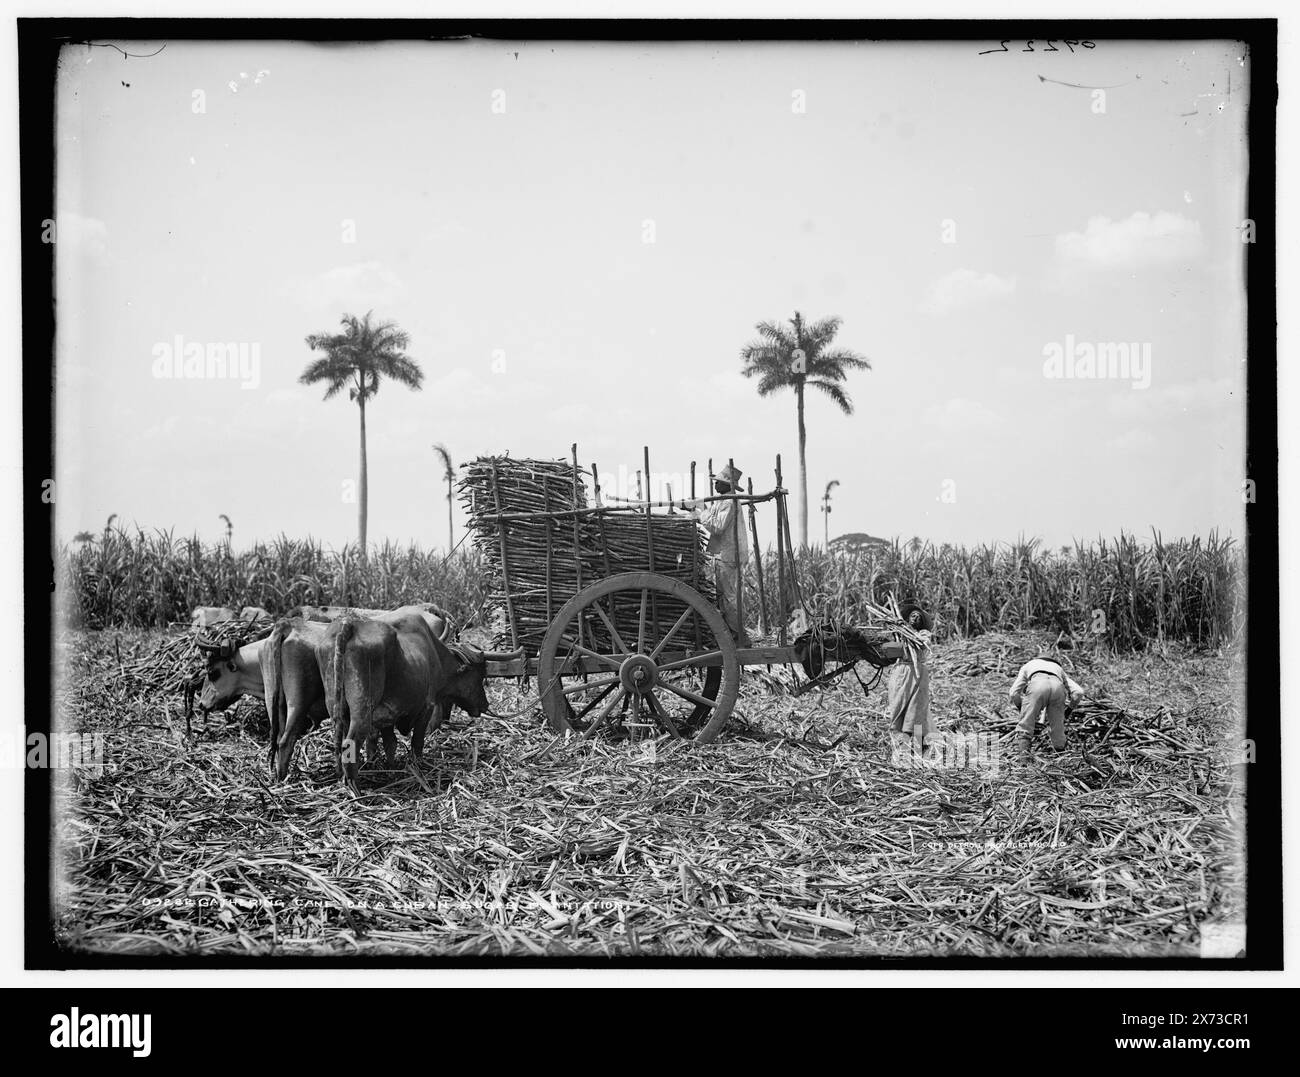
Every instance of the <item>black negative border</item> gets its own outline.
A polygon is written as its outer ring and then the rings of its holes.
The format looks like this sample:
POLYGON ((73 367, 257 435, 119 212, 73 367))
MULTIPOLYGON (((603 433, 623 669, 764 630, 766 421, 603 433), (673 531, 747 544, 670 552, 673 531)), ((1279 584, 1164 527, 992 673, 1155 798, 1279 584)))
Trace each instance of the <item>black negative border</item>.
POLYGON ((24 922, 25 964, 28 969, 107 968, 377 968, 423 966, 469 968, 676 967, 1031 969, 1277 970, 1282 966, 1280 692, 1278 584, 1278 515, 1275 182, 1276 177, 1277 19, 1046 20, 618 20, 427 20, 67 18, 18 20, 22 290, 23 465, 26 731, 49 733, 52 684, 53 511, 41 501, 43 480, 54 475, 54 343, 53 248, 41 240, 41 221, 54 216, 54 84, 59 47, 70 42, 125 40, 311 40, 325 42, 459 39, 623 41, 858 41, 1043 39, 1138 40, 1239 40, 1250 49, 1248 216, 1257 228, 1257 242, 1244 246, 1248 289, 1247 476, 1255 481, 1257 501, 1246 505, 1248 670, 1260 670, 1246 681, 1247 735, 1255 743, 1258 761, 1249 768, 1246 850, 1249 915, 1247 957, 1214 961, 1180 958, 1011 958, 567 959, 502 957, 475 959, 222 957, 179 959, 81 954, 57 946, 50 921, 51 782, 48 770, 25 770, 24 922))

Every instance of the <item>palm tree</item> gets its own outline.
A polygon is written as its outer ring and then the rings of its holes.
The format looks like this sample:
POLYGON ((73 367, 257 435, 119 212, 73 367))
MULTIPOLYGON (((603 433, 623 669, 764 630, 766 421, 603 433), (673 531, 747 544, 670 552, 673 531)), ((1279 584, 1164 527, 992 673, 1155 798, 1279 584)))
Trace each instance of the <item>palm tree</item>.
POLYGON ((452 520, 453 506, 453 486, 455 475, 451 457, 445 446, 440 443, 434 443, 433 448, 441 458, 444 468, 444 477, 448 485, 447 502, 448 500, 449 554, 453 547, 453 524, 452 520))
POLYGON ((829 549, 829 516, 831 512, 831 495, 834 488, 841 484, 838 480, 831 480, 827 485, 823 497, 823 507, 825 530, 824 536, 826 549, 829 549))
POLYGON ((83 530, 78 532, 74 537, 73 541, 82 544, 89 544, 93 545, 96 541, 96 536, 91 532, 83 530))
POLYGON ((421 388, 423 374, 415 362, 403 350, 409 346, 409 336, 392 322, 372 323, 372 310, 361 319, 345 314, 341 320, 343 332, 336 334, 316 333, 305 337, 308 348, 325 352, 323 357, 313 359, 298 379, 302 384, 327 383, 323 400, 329 400, 346 387, 351 400, 359 406, 360 420, 359 545, 362 558, 366 558, 367 540, 368 485, 366 446, 366 401, 376 394, 383 379, 387 378, 413 389, 421 388))
POLYGON ((833 340, 842 323, 840 317, 828 317, 809 325, 797 310, 789 326, 763 321, 755 325, 760 337, 746 345, 740 353, 745 365, 742 372, 746 377, 759 377, 758 394, 763 397, 783 388, 794 388, 797 404, 800 481, 800 544, 807 548, 808 515, 805 408, 805 387, 812 386, 829 396, 847 416, 853 413, 852 401, 841 385, 849 370, 870 370, 871 365, 868 359, 846 349, 832 347, 833 340), (797 362, 801 351, 803 362, 802 370, 797 362))

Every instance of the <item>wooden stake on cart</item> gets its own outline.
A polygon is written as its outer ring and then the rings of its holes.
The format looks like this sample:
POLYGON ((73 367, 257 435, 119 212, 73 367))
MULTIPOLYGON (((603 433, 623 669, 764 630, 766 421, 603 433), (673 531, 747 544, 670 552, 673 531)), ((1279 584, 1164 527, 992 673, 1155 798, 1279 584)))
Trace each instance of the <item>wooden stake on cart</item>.
MULTIPOLYGON (((595 514, 600 533, 600 545, 606 578, 613 574, 609 554, 609 547, 605 525, 605 513, 602 511, 595 514)), ((601 490, 599 482, 597 465, 593 462, 591 466, 597 508, 603 508, 601 490)), ((607 599, 611 620, 617 623, 617 610, 615 596, 611 595, 607 599)), ((617 646, 611 636, 610 644, 611 648, 617 646)))
MULTIPOLYGON (((691 541, 691 584, 693 589, 699 590, 698 553, 698 541, 691 541)), ((701 633, 698 613, 694 613, 692 617, 694 632, 695 649, 698 653, 701 649, 701 633)), ((692 503, 696 497, 696 462, 692 460, 690 466, 690 496, 692 503)), ((694 511, 694 506, 692 506, 692 514, 694 511)))
MULTIPOLYGON (((613 574, 609 556, 609 551, 604 522, 606 514, 602 511, 594 514, 600 530, 601 540, 601 552, 603 556, 605 576, 609 576, 613 574)), ((601 490, 599 482, 597 466, 594 462, 591 466, 596 494, 597 507, 603 508, 601 490)), ((611 610, 613 604, 611 599, 611 610)))
MULTIPOLYGON (((764 584, 758 535, 756 524, 756 510, 754 502, 750 500, 748 507, 749 520, 757 578, 757 589, 760 606, 760 624, 762 632, 766 636, 769 631, 764 584)), ((752 500, 753 494, 753 485, 752 478, 747 481, 747 492, 752 500)))
MULTIPOLYGON (((645 484, 646 506, 645 510, 648 564, 649 572, 656 572, 653 538, 652 513, 650 505, 651 498, 650 465, 648 446, 643 446, 643 457, 645 472, 645 484)), ((657 594, 651 593, 651 639, 657 643, 659 637, 659 626, 657 604, 657 594)))
MULTIPOLYGON (((799 586, 797 574, 798 570, 797 558, 790 533, 788 512, 784 511, 784 498, 782 498, 783 509, 782 516, 786 547, 790 552, 790 566, 791 608, 797 600, 801 609, 805 609, 801 592, 799 586)), ((805 629, 809 626, 805 624, 805 629)))
MULTIPOLYGON (((553 541, 552 528, 553 520, 549 517, 545 520, 546 536, 545 567, 546 606, 546 619, 548 624, 552 621, 554 613, 552 599, 552 551, 553 541)), ((544 510, 549 513, 551 505, 550 485, 543 482, 543 492, 544 510)))
POLYGON ((776 458, 776 472, 777 495, 776 499, 777 513, 777 559, 778 581, 777 616, 778 622, 778 645, 783 646, 787 644, 786 616, 785 552, 783 519, 785 500, 783 493, 781 458, 779 453, 776 458))
MULTIPOLYGON (((732 546, 736 553, 736 599, 737 643, 746 637, 744 610, 744 591, 743 566, 739 555, 742 503, 738 499, 732 501, 731 523, 732 535, 732 546)), ((729 482, 733 494, 738 494, 737 484, 735 478, 734 458, 729 458, 728 466, 731 478, 729 482)))
MULTIPOLYGON (((578 591, 583 590, 583 581, 579 532, 579 519, 576 514, 573 519, 573 547, 578 591)), ((580 483, 577 447, 577 443, 573 443, 571 447, 572 452, 573 470, 572 480, 573 486, 572 500, 575 513, 579 506, 579 495, 580 483)), ((578 644, 582 647, 586 646, 582 616, 578 616, 578 644)))
POLYGON ((514 607, 511 597, 511 588, 508 567, 509 563, 506 534, 506 523, 500 519, 502 512, 498 481, 498 473, 495 459, 491 464, 491 473, 494 502, 498 518, 498 531, 501 554, 503 583, 511 634, 512 648, 517 649, 519 645, 518 640, 519 634, 514 607))

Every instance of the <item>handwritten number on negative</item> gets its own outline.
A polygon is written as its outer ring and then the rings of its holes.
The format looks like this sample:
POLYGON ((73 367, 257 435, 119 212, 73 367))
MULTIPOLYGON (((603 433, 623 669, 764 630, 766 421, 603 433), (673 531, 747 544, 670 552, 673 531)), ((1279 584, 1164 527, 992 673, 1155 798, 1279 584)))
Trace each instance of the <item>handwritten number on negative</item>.
MULTIPOLYGON (((1075 51, 1075 46, 1080 46, 1086 49, 1092 49, 1096 47, 1095 42, 1088 40, 1072 40, 1060 39, 1072 55, 1075 51)), ((1010 51, 1007 46, 1010 39, 1001 40, 999 48, 980 51, 977 55, 986 55, 996 53, 1005 53, 1010 51)), ((1017 51, 1032 53, 1038 51, 1034 47, 1034 41, 1032 39, 1025 42, 1026 47, 1017 51)), ((1055 39, 1045 41, 1047 47, 1044 52, 1057 52, 1061 51, 1054 43, 1055 39)))

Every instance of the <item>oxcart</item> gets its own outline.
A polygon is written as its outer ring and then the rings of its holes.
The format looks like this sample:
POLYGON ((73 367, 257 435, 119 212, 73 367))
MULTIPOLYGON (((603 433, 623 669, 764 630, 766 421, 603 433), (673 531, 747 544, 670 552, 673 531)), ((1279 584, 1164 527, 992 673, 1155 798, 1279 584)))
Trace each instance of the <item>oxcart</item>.
POLYGON ((872 639, 851 628, 820 624, 790 641, 789 614, 800 603, 779 456, 773 489, 755 494, 751 479, 745 492, 695 498, 695 463, 690 466, 690 500, 696 504, 732 500, 743 510, 731 514, 731 526, 748 528, 764 636, 776 642, 740 647, 712 596, 712 570, 704 554, 699 528, 681 499, 651 500, 649 452, 645 451, 646 489, 635 498, 603 495, 596 466, 580 471, 575 444, 565 504, 555 504, 564 471, 527 487, 505 481, 503 470, 547 463, 487 457, 475 462, 477 485, 461 481, 478 545, 497 569, 510 646, 525 652, 517 659, 489 663, 489 676, 535 678, 546 720, 555 732, 574 731, 587 737, 612 726, 669 735, 700 744, 713 740, 724 727, 736 701, 742 666, 799 665, 816 682, 843 670, 826 671, 828 661, 850 664, 864 658, 881 668, 907 655, 908 644, 885 634, 872 639), (775 511, 775 573, 762 562, 756 509, 770 503, 775 511), (774 582, 775 612, 769 629, 767 589, 774 582), (595 503, 587 503, 583 474, 591 476, 595 503), (643 541, 629 543, 644 521, 643 541), (521 565, 530 568, 530 580, 521 582, 521 565), (512 542, 526 548, 522 560, 512 542))

